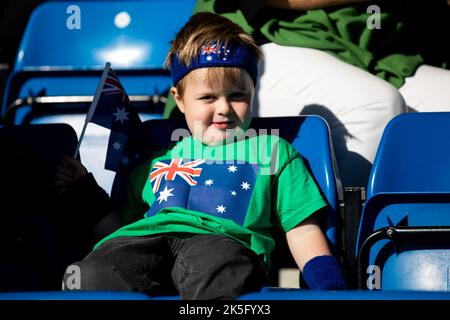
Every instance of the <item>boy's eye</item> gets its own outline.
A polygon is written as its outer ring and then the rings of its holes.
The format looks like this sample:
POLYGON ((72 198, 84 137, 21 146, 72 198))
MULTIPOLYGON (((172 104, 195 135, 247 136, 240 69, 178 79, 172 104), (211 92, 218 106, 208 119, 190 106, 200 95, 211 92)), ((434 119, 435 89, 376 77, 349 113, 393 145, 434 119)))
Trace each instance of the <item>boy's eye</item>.
POLYGON ((206 96, 202 96, 201 95, 200 100, 211 100, 215 99, 215 97, 211 95, 204 95, 206 96))
POLYGON ((245 96, 247 96, 245 92, 235 92, 230 95, 231 100, 232 99, 241 100, 245 98, 247 97, 245 96))

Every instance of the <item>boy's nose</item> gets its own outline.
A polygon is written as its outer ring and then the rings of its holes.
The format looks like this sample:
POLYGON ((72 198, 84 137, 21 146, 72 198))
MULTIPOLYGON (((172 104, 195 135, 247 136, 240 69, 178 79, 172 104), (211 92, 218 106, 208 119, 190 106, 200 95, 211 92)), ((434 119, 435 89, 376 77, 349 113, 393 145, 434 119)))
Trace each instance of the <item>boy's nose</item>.
POLYGON ((229 101, 227 99, 223 98, 224 99, 220 99, 217 101, 216 110, 217 113, 223 115, 227 115, 231 113, 231 105, 229 101))

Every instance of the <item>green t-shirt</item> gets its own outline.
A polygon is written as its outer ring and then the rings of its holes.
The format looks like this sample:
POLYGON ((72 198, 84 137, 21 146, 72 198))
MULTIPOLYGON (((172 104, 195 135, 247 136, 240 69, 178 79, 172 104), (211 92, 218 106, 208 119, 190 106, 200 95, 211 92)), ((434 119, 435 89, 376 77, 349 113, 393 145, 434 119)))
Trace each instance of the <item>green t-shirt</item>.
POLYGON ((261 256, 266 264, 275 245, 274 236, 277 229, 287 232, 326 204, 299 153, 285 140, 273 135, 254 135, 233 143, 225 144, 221 146, 207 146, 192 137, 186 137, 171 148, 165 150, 136 169, 130 176, 129 192, 128 197, 130 204, 125 210, 145 217, 123 227, 99 242, 97 246, 108 239, 120 236, 142 236, 158 234, 222 234, 237 240, 261 256))

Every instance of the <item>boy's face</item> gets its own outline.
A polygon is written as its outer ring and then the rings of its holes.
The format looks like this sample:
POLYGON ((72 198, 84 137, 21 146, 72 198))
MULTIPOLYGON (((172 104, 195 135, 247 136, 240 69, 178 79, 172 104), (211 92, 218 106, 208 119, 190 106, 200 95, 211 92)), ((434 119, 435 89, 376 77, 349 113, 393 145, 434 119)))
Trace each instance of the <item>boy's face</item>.
POLYGON ((253 95, 253 83, 250 77, 245 70, 239 69, 236 81, 223 85, 211 83, 207 81, 207 68, 200 68, 192 71, 184 78, 185 83, 183 95, 179 95, 176 88, 172 87, 171 91, 180 110, 185 116, 189 128, 194 138, 208 145, 218 145, 228 138, 235 136, 247 129, 251 120, 251 103, 253 95))

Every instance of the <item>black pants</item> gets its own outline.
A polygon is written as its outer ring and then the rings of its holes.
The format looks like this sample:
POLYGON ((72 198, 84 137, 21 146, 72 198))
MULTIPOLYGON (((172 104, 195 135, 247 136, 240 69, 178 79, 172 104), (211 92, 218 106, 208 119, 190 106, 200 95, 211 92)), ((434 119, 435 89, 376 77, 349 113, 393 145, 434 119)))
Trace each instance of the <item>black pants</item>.
MULTIPOLYGON (((232 299, 245 292, 257 291, 263 286, 267 284, 267 276, 262 263, 254 252, 232 239, 221 235, 196 235, 186 238, 176 238, 172 236, 118 237, 109 240, 87 255, 85 259, 74 264, 80 268, 80 287, 76 289, 87 290, 106 290, 143 292, 152 296, 167 295, 179 293, 183 299, 232 299)), ((68 274, 63 276, 66 283, 68 274)))

